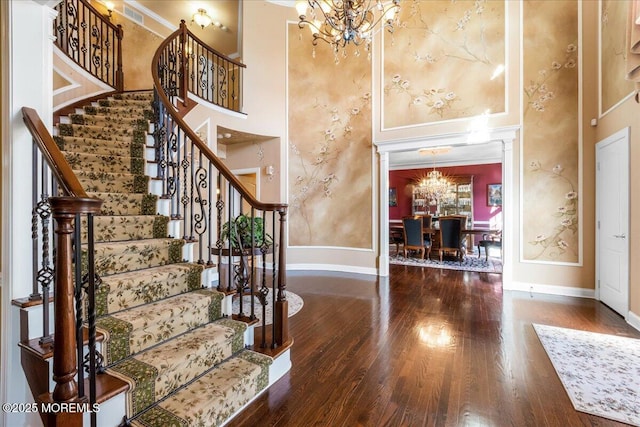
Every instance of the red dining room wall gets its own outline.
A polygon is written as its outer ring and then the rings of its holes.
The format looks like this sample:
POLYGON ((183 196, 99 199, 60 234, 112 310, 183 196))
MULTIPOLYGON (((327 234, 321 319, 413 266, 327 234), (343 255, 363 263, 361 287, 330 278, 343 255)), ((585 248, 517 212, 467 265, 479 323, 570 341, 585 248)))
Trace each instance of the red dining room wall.
MULTIPOLYGON (((488 222, 497 215, 501 213, 501 207, 487 205, 487 184, 500 184, 502 180, 502 165, 499 163, 489 164, 448 167, 435 167, 446 176, 463 175, 473 175, 473 198, 474 208, 473 213, 474 221, 488 222)), ((404 216, 411 215, 412 193, 412 184, 434 168, 423 168, 419 169, 393 170, 389 172, 389 189, 395 188, 396 194, 397 206, 389 206, 389 220, 400 219, 404 216)))

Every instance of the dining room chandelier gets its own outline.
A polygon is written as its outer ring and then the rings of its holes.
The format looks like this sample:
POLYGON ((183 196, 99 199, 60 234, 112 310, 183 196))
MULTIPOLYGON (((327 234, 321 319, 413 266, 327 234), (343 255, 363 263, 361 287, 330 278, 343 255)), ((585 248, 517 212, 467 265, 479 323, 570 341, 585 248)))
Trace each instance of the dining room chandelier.
POLYGON ((315 47, 320 39, 332 46, 336 54, 350 42, 359 47, 363 42, 368 52, 374 34, 379 30, 378 24, 392 33, 397 22, 400 8, 400 0, 298 0, 295 5, 299 18, 298 28, 309 27, 313 36, 313 43, 315 47))
POLYGON ((432 200, 437 202, 443 199, 447 193, 450 185, 449 181, 441 172, 434 169, 434 170, 428 172, 427 175, 420 179, 414 187, 414 195, 419 199, 423 199, 432 200))

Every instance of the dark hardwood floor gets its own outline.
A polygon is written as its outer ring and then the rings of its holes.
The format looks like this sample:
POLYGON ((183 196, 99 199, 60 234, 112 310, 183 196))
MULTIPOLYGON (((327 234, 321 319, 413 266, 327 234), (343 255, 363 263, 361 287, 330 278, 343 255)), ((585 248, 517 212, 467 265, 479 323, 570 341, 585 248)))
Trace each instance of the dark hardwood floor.
POLYGON ((228 425, 233 426, 565 426, 619 426, 623 424, 575 411, 531 324, 537 323, 640 338, 640 334, 610 309, 594 300, 507 291, 503 293, 500 275, 392 265, 389 279, 333 273, 288 273, 288 290, 299 294, 304 300, 304 308, 290 319, 291 333, 295 339, 291 354, 294 368, 228 425))

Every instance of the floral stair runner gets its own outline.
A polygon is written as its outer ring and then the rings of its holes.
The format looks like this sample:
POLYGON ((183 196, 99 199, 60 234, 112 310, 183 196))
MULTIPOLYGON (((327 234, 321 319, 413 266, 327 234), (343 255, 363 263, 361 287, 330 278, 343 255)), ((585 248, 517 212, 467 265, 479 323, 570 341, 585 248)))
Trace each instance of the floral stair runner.
MULTIPOLYGON (((181 260, 184 241, 167 237, 169 218, 156 214, 157 196, 148 194, 149 177, 145 176, 144 150, 149 120, 152 116, 152 92, 131 92, 100 101, 98 105, 85 107, 84 114, 70 115, 71 123, 58 125, 56 141, 87 192, 104 201, 102 214, 94 218, 96 271, 103 280, 96 293, 98 331, 105 334, 101 352, 108 372, 130 384, 126 399, 126 419, 133 425, 154 427, 167 426, 221 425, 268 385, 270 357, 244 349, 246 324, 223 317, 221 310, 224 295, 214 289, 201 286, 203 266, 181 260)), ((87 241, 85 230, 81 240, 87 241)), ((82 257, 86 262, 86 249, 82 257)))

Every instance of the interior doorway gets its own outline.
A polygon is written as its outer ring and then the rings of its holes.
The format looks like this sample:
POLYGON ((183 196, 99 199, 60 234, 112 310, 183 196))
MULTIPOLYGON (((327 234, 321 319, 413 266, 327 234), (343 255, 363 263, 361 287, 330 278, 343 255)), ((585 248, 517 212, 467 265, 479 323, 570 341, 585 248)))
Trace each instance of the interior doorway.
POLYGON ((629 310, 629 154, 629 128, 627 127, 596 144, 596 284, 599 299, 605 304, 626 318, 629 310))
MULTIPOLYGON (((260 168, 250 168, 246 169, 234 170, 232 171, 243 185, 253 197, 259 200, 260 196, 260 168)), ((235 191, 231 193, 234 195, 232 202, 235 212, 242 212, 245 214, 251 214, 251 205, 244 199, 240 200, 240 195, 235 191)))
MULTIPOLYGON (((454 146, 464 146, 469 144, 469 133, 437 136, 412 140, 375 142, 379 156, 379 185, 380 203, 378 208, 379 222, 379 276, 389 276, 389 181, 390 159, 391 153, 407 152, 412 150, 417 152, 421 148, 447 145, 454 146)), ((514 250, 513 243, 514 217, 514 166, 513 143, 516 139, 518 127, 508 127, 488 131, 486 142, 498 143, 501 148, 502 180, 502 224, 503 286, 508 290, 512 281, 513 258, 514 250)))

